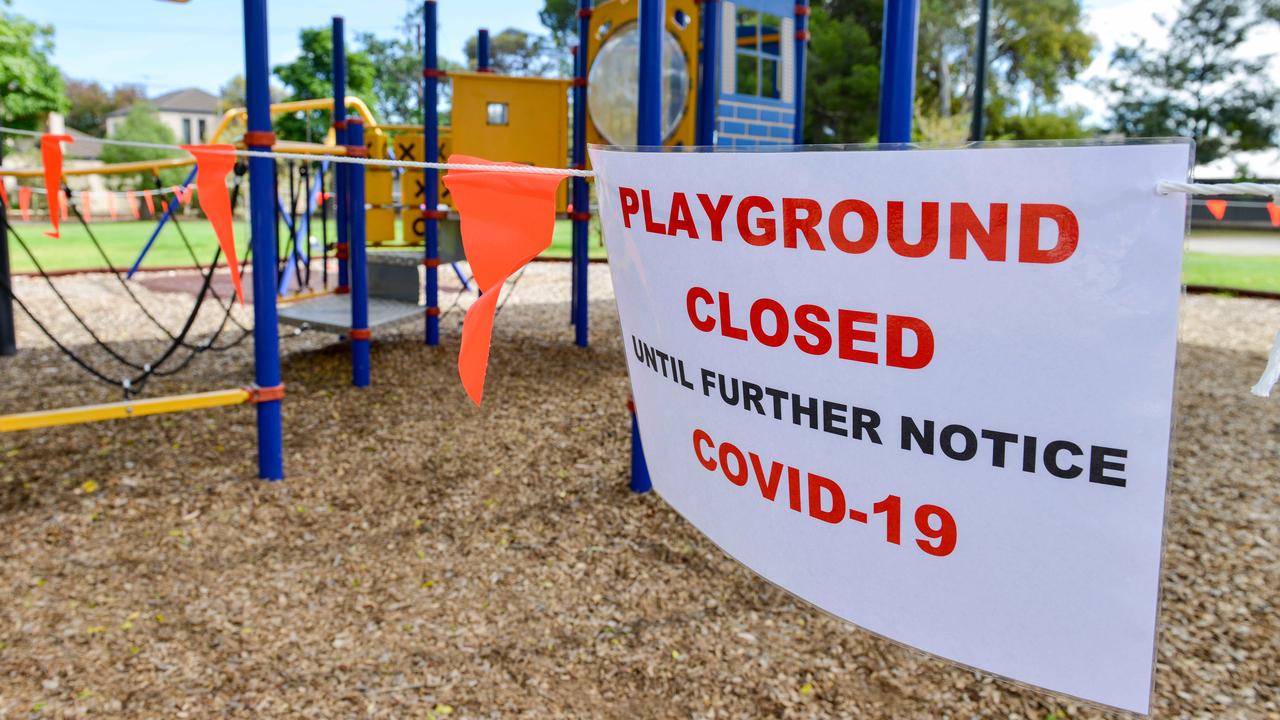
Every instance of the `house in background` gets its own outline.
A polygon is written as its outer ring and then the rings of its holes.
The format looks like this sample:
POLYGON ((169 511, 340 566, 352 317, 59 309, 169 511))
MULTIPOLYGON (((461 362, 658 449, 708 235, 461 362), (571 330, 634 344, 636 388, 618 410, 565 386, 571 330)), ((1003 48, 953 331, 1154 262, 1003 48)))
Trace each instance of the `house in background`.
MULTIPOLYGON (((160 95, 146 101, 157 110, 158 118, 171 129, 178 141, 185 144, 206 142, 219 120, 218 101, 216 96, 197 88, 187 88, 160 95)), ((111 135, 124 120, 131 108, 123 107, 109 114, 106 119, 107 134, 111 135)))

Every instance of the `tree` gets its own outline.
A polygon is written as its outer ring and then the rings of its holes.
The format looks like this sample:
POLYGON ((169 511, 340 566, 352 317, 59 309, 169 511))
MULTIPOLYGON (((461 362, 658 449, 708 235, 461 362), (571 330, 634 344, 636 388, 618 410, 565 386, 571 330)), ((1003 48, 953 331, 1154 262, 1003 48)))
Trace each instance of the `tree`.
POLYGON ((61 74, 50 60, 54 46, 52 26, 34 24, 21 15, 0 10, 0 117, 7 124, 25 128, 35 128, 46 113, 64 111, 67 106, 61 74))
POLYGON ((1111 128, 1130 137, 1181 136, 1196 138, 1196 162, 1204 164, 1234 152, 1267 148, 1277 142, 1277 86, 1266 77, 1270 56, 1248 58, 1238 53, 1251 34, 1275 9, 1275 3, 1238 0, 1185 0, 1173 22, 1160 21, 1168 35, 1168 48, 1157 49, 1144 41, 1116 48, 1110 63, 1116 74, 1105 83, 1111 97, 1111 128))
POLYGON ((883 8, 880 0, 819 0, 813 4, 810 19, 810 39, 806 84, 806 116, 804 120, 804 135, 807 142, 865 142, 874 140, 878 122, 880 44, 883 8))
MULTIPOLYGON (((224 113, 228 110, 237 107, 242 108, 246 106, 246 82, 243 74, 236 74, 220 87, 219 94, 219 111, 224 113)), ((269 97, 272 104, 283 102, 288 95, 287 90, 272 82, 269 86, 269 97)))
MULTIPOLYGON (((1076 78, 1090 64, 1096 40, 1084 30, 1084 17, 1081 0, 1003 0, 993 3, 989 35, 986 123, 989 137, 1002 137, 997 128, 1018 132, 1031 128, 1026 119, 1041 131, 1056 125, 1076 133, 1083 132, 1073 111, 1059 111, 1056 107, 1062 84, 1076 78), (1023 118, 1016 122, 1004 122, 1010 118, 1023 118)), ((945 118, 957 112, 972 114, 978 20, 977 3, 970 0, 924 0, 921 6, 917 70, 917 96, 921 101, 920 112, 945 118)))
POLYGON ((374 110, 380 120, 385 122, 408 123, 421 122, 422 116, 421 100, 422 64, 422 53, 407 40, 397 39, 383 40, 370 33, 364 33, 357 36, 357 40, 372 63, 378 70, 373 79, 374 110))
MULTIPOLYGON (((1046 132, 1055 125, 1075 134, 1084 131, 1071 123, 1079 114, 1056 108, 1062 83, 1076 77, 1089 63, 1095 40, 1084 31, 1081 0, 1003 0, 994 3, 990 35, 987 123, 994 138, 998 127, 1001 133, 1046 132)), ((877 129, 883 0, 814 0, 811 14, 805 138, 810 142, 863 142, 875 139, 877 129)), ((964 124, 959 115, 971 113, 978 12, 974 0, 922 0, 919 19, 916 95, 917 136, 926 139, 953 139, 964 124)))
MULTIPOLYGON (((490 66, 496 73, 523 76, 547 76, 560 68, 560 61, 548 46, 547 39, 512 27, 490 37, 490 66)), ((477 38, 473 36, 467 40, 464 50, 471 68, 477 67, 477 38)))
POLYGON ((541 22, 548 30, 555 46, 559 49, 564 50, 577 43, 577 0, 544 0, 544 7, 539 13, 539 18, 541 22))
POLYGON ((106 119, 107 115, 121 108, 128 107, 144 99, 145 95, 141 86, 129 84, 116 86, 110 93, 96 81, 64 78, 65 94, 68 101, 68 108, 65 119, 68 126, 94 136, 101 137, 106 134, 106 119))
MULTIPOLYGON (((274 67, 274 73, 284 84, 289 93, 288 100, 295 100, 333 97, 332 36, 330 28, 311 28, 300 30, 300 54, 294 61, 274 67)), ((374 97, 373 86, 377 68, 366 53, 351 49, 346 53, 347 81, 346 92, 368 103, 374 97)), ((281 116, 276 119, 276 131, 282 138, 294 140, 318 139, 317 134, 322 135, 331 123, 331 115, 327 110, 316 113, 315 123, 311 113, 304 113, 303 117, 281 116)))
MULTIPOLYGON (((137 103, 131 108, 123 121, 111 135, 111 139, 173 145, 177 142, 172 130, 160 120, 154 107, 146 103, 137 103)), ((105 144, 101 152, 101 160, 108 164, 181 157, 183 153, 175 151, 105 144)), ((155 187, 152 172, 106 176, 117 189, 133 188, 144 189, 155 187)), ((181 183, 189 171, 183 168, 171 168, 160 171, 161 180, 165 187, 181 183)))

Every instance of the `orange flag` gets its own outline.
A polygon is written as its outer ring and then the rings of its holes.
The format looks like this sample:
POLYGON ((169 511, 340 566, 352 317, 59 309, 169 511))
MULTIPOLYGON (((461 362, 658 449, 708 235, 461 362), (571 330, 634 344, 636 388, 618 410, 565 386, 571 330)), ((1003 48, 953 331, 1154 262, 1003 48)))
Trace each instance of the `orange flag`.
POLYGON ((243 305, 244 301, 234 235, 230 197, 226 185, 226 177, 235 166, 234 146, 229 144, 215 145, 181 145, 196 158, 196 185, 199 189, 200 207, 213 227, 222 250, 227 259, 237 297, 243 305))
POLYGON ((110 218, 114 221, 118 219, 117 209, 114 192, 107 192, 107 198, 108 210, 110 218))
POLYGON ((30 211, 31 189, 27 187, 19 187, 19 207, 23 221, 26 222, 30 220, 30 211))
POLYGON ((85 221, 88 222, 92 221, 92 214, 91 193, 88 191, 82 191, 81 193, 82 215, 85 221))
MULTIPOLYGON (((496 308, 502 288, 507 278, 550 246, 554 229, 556 192, 565 175, 451 170, 443 180, 461 217, 461 234, 466 256, 482 294, 468 309, 464 322, 458 364, 462 385, 475 404, 481 405, 496 308)), ((516 165, 453 154, 449 162, 494 165, 516 165)))
POLYGON ((1221 221, 1225 215, 1228 204, 1227 200, 1217 199, 1210 199, 1205 201, 1206 207, 1214 218, 1221 221))
POLYGON ((67 221, 69 214, 68 209, 69 201, 66 192, 60 190, 58 193, 60 208, 60 214, 62 221, 67 221))
POLYGON ((155 211, 152 193, 150 190, 143 191, 143 196, 148 212, 151 217, 155 217, 155 211))
POLYGON ((68 135, 62 135, 44 134, 41 138, 41 151, 46 191, 49 204, 51 222, 53 226, 53 231, 46 231, 46 235, 53 238, 60 238, 60 198, 58 194, 62 180, 63 162, 61 142, 73 142, 73 138, 68 135))
POLYGON ((132 217, 136 220, 140 219, 140 213, 135 191, 126 191, 126 198, 131 211, 132 217))
POLYGON ((1271 224, 1276 227, 1280 227, 1280 203, 1274 202, 1268 202, 1267 208, 1269 215, 1271 224))
POLYGON ((0 178, 0 199, 3 203, 4 209, 7 211, 10 207, 10 202, 8 194, 2 178, 0 178))
POLYGON ((195 190, 195 188, 189 185, 187 186, 178 187, 176 190, 177 197, 183 205, 185 207, 189 207, 195 190))

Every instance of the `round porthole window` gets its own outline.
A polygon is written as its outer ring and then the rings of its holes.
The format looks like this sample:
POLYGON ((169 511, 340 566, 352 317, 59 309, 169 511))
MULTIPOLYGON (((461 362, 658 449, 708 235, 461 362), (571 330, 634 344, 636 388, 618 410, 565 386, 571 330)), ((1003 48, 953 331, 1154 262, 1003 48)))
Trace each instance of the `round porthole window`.
MULTIPOLYGON (((635 145, 637 133, 639 35, 637 24, 633 22, 622 27, 606 40, 590 68, 588 78, 588 111, 592 122, 607 142, 616 145, 635 145)), ((664 31, 662 55, 663 113, 662 139, 670 137, 684 116, 691 79, 685 54, 677 39, 668 31, 664 31)))

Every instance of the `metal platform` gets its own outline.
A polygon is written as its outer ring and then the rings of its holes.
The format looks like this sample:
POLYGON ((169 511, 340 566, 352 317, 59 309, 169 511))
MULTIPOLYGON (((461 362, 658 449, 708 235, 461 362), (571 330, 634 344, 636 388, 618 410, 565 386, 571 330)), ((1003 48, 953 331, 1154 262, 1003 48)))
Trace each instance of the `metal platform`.
MULTIPOLYGON (((351 308, 350 295, 338 295, 334 294, 279 307, 279 321, 284 324, 306 327, 310 329, 330 331, 346 334, 351 328, 351 308)), ((412 317, 421 317, 424 309, 415 303, 371 297, 368 302, 369 328, 372 329, 412 317)))

